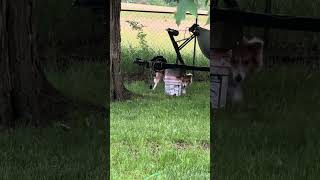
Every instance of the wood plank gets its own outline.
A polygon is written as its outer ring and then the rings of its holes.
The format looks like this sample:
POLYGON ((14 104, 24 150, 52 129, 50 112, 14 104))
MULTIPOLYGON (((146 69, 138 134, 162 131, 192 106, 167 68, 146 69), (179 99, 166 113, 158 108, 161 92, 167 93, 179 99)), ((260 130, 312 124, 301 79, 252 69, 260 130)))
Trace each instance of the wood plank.
POLYGON ((295 16, 277 15, 259 13, 249 12, 245 12, 237 10, 233 10, 220 8, 213 8, 211 16, 211 20, 213 23, 222 21, 227 22, 239 22, 246 26, 264 27, 268 27, 272 28, 292 30, 301 31, 320 32, 320 18, 302 17, 295 16))

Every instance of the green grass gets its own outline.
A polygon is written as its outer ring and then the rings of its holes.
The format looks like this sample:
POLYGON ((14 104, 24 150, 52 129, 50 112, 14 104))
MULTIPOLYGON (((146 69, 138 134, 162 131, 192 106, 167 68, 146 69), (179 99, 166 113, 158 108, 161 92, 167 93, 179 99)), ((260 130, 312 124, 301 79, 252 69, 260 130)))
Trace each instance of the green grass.
MULTIPOLYGON (((94 115, 79 111, 74 111, 67 115, 69 120, 65 123, 72 128, 70 131, 64 131, 61 127, 58 122, 48 127, 39 129, 27 127, 20 127, 16 129, 11 133, 5 132, 0 132, 0 169, 1 179, 22 179, 26 180, 43 179, 105 179, 107 170, 106 168, 107 158, 106 150, 107 146, 106 141, 106 122, 105 117, 97 117, 94 115)), ((106 81, 105 65, 101 63, 99 64, 77 64, 63 72, 56 69, 48 69, 46 73, 49 80, 61 91, 67 95, 77 99, 89 101, 96 104, 105 105, 107 96, 106 89, 108 84, 106 81)))
POLYGON ((111 103, 111 175, 112 179, 143 179, 155 174, 159 173, 157 177, 161 179, 180 179, 185 178, 190 179, 208 179, 209 175, 209 83, 193 83, 187 91, 188 95, 183 97, 169 97, 163 94, 163 84, 154 92, 150 91, 147 84, 137 82, 127 86, 131 91, 143 95, 143 97, 124 102, 111 103))
POLYGON ((106 151, 106 145, 101 142, 105 142, 105 130, 103 129, 98 130, 94 128, 87 128, 75 129, 73 128, 71 132, 66 132, 59 128, 49 127, 51 128, 39 129, 23 128, 17 129, 11 134, 1 133, 0 146, 0 172, 2 180, 21 179, 27 180, 42 179, 104 179, 106 176, 106 151))
POLYGON ((77 63, 72 63, 68 69, 64 72, 52 66, 45 71, 50 82, 52 82, 55 87, 61 90, 68 96, 82 100, 89 101, 93 103, 103 105, 107 104, 106 99, 107 101, 107 95, 106 91, 109 85, 108 80, 109 75, 107 71, 108 70, 105 63, 98 63, 82 62, 77 63))
POLYGON ((318 179, 320 170, 320 155, 318 151, 320 147, 319 139, 320 135, 319 127, 320 123, 320 115, 318 110, 320 99, 318 81, 320 77, 320 72, 308 71, 306 69, 288 66, 283 68, 278 68, 270 71, 266 70, 254 78, 251 79, 245 84, 246 102, 238 107, 230 107, 217 113, 216 115, 218 128, 217 151, 217 174, 220 179, 235 179, 239 180, 256 179, 318 179))

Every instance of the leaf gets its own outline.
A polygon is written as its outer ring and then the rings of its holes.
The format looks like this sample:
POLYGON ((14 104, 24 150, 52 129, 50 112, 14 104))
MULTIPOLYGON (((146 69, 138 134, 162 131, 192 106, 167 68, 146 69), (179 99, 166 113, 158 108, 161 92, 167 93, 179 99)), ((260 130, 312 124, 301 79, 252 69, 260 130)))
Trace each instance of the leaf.
POLYGON ((178 4, 176 14, 175 12, 175 17, 177 25, 179 26, 182 20, 184 20, 186 16, 186 12, 188 11, 189 12, 195 16, 197 17, 198 15, 197 8, 198 10, 198 0, 180 0, 178 4))

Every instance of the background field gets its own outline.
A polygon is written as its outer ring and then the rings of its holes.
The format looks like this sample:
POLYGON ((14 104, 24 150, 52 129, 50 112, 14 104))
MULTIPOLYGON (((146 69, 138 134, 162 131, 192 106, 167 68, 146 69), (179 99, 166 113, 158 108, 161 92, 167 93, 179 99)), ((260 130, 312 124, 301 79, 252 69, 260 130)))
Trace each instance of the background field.
MULTIPOLYGON (((175 22, 174 15, 172 14, 145 13, 141 12, 133 12, 121 11, 121 44, 123 53, 122 54, 122 68, 124 73, 128 76, 141 71, 141 69, 132 63, 137 58, 148 60, 156 56, 161 55, 165 57, 167 61, 173 63, 176 59, 176 55, 172 44, 166 30, 167 28, 171 28, 179 30, 181 34, 175 39, 179 40, 190 36, 188 29, 190 27, 195 23, 195 16, 188 15, 185 21, 178 27, 175 22), (142 41, 137 35, 139 31, 132 29, 128 21, 133 21, 138 23, 143 26, 141 31, 145 36, 142 41)), ((192 40, 181 52, 182 56, 187 64, 193 64, 193 53, 194 43, 192 40)), ((199 48, 198 44, 196 44, 196 58, 195 65, 202 66, 209 66, 209 61, 204 56, 199 48)), ((207 17, 205 16, 199 16, 198 22, 200 26, 210 29, 209 25, 206 25, 207 17)), ((199 73, 198 78, 204 79, 208 76, 199 73)))

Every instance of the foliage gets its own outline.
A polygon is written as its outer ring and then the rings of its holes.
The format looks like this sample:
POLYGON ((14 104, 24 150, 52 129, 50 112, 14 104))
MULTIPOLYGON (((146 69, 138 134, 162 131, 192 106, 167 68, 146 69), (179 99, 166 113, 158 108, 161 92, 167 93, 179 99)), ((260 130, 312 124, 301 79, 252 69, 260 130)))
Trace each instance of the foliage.
MULTIPOLYGON (((177 11, 175 15, 176 22, 179 26, 181 22, 181 21, 185 19, 186 16, 186 12, 190 12, 192 14, 196 17, 198 16, 197 10, 199 9, 199 2, 202 0, 180 0, 177 7, 177 11)), ((209 24, 210 20, 210 9, 209 12, 209 17, 207 21, 207 24, 209 24)), ((205 0, 205 5, 207 5, 209 4, 209 0, 205 0)))
POLYGON ((134 30, 138 31, 137 35, 137 39, 139 40, 140 47, 142 47, 142 50, 148 50, 149 48, 146 38, 147 34, 145 33, 144 33, 143 29, 144 25, 137 21, 127 21, 125 22, 129 23, 130 27, 134 30))

